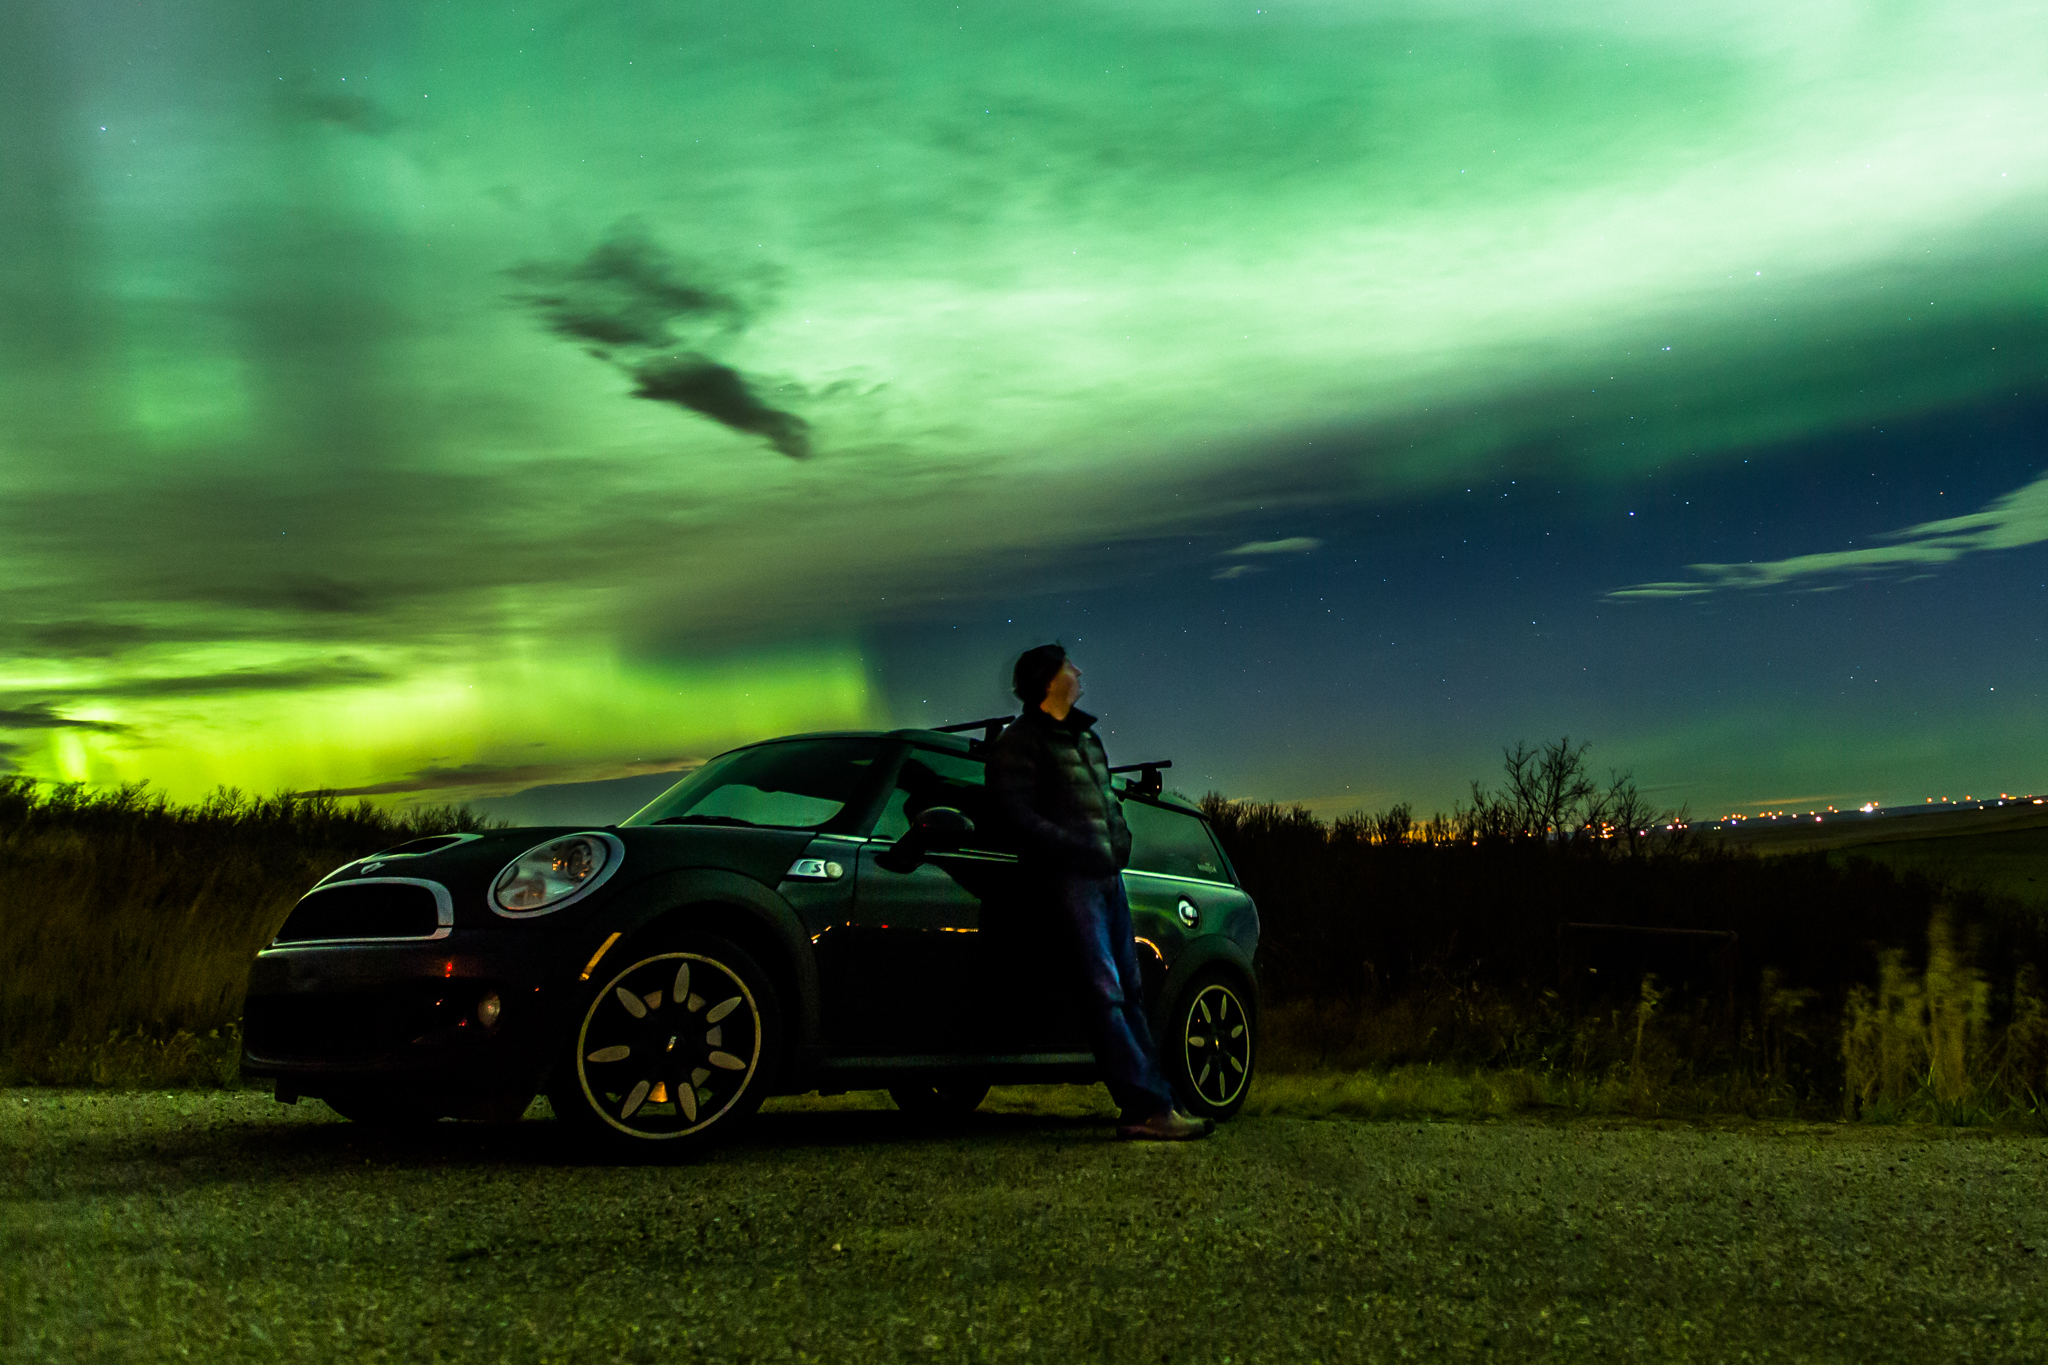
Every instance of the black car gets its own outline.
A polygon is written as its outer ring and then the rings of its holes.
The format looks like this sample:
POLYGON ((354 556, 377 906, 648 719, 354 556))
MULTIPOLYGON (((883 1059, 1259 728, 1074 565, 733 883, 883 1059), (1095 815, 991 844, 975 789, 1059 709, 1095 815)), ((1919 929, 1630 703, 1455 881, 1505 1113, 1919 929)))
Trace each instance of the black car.
MULTIPOLYGON (((251 969, 244 1022, 246 1075, 274 1079, 278 1098, 319 1097, 349 1118, 381 1122, 516 1115, 544 1091, 559 1118, 628 1151, 684 1148, 733 1128, 769 1094, 887 1088, 902 1108, 934 1114, 972 1110, 994 1083, 1092 1081, 1099 1075, 1082 1024, 1077 978, 985 802, 983 751, 1005 718, 949 729, 805 735, 746 746, 711 760, 618 827, 526 828, 423 838, 338 868, 306 894, 251 969)), ((1158 765, 1146 765, 1120 792, 1135 846, 1126 879, 1147 993, 1169 1076, 1189 1112, 1225 1119, 1242 1104, 1257 1054, 1256 911, 1201 812, 1159 793, 1158 765)))

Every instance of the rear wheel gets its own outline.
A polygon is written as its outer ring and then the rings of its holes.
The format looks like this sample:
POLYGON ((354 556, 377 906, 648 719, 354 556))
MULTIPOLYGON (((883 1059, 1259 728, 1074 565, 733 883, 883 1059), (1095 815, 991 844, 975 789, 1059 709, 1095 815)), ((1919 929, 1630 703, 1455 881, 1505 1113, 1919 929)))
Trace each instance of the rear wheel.
POLYGON ((982 1081, 949 1079, 929 1083, 911 1082, 890 1087, 889 1093, 899 1109, 913 1116, 933 1120, 962 1117, 976 1110, 989 1093, 990 1085, 982 1081))
POLYGON ((645 1157, 696 1150, 738 1128, 754 1113, 781 1058, 780 1004, 767 974, 738 946, 717 937, 697 936, 642 954, 602 983, 578 1019, 571 1052, 548 1096, 557 1116, 573 1125, 584 1139, 617 1155, 645 1157))
POLYGON ((1236 975, 1218 968, 1200 972, 1176 998, 1160 1043, 1169 1080, 1188 1114, 1221 1120, 1233 1116, 1243 1103, 1255 1064, 1258 1026, 1255 1001, 1236 975))

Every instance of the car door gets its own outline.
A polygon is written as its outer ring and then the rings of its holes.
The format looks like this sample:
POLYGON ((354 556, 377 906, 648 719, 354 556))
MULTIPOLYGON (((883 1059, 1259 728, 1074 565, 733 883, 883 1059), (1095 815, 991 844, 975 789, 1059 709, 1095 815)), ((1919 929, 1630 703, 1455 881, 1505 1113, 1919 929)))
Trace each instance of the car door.
POLYGON ((853 908, 848 922, 818 939, 819 964, 829 1043, 838 1055, 945 1056, 984 1054, 992 1044, 982 937, 985 905, 1011 892, 1017 878, 1016 858, 993 834, 985 806, 983 761, 963 753, 914 746, 905 753, 890 794, 859 857, 853 908), (958 850, 933 851, 908 870, 893 869, 878 861, 923 811, 938 807, 958 808, 978 829, 958 850))
POLYGON ((1248 902, 1243 892, 1233 884, 1227 865, 1203 819, 1166 801, 1126 794, 1121 805, 1133 839, 1131 865, 1123 874, 1150 1004, 1159 1005, 1157 994, 1167 968, 1176 961, 1189 939, 1217 931, 1248 902))

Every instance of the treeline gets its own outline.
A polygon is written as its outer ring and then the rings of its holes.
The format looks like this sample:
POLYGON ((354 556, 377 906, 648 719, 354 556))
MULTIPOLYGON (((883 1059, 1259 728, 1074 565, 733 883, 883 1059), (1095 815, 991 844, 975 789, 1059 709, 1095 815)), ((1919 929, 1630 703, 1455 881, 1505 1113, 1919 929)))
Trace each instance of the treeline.
POLYGON ((1405 807, 1323 821, 1304 808, 1232 802, 1212 793, 1203 803, 1262 913, 1262 992, 1275 1011, 1282 1065, 1356 1068, 1429 1064, 1530 1070, 1633 1089, 1652 1108, 1730 1107, 1771 1112, 1892 1112, 1928 1103, 2025 1112, 2048 1090, 2048 1025, 2039 991, 2048 938, 2035 910, 1858 859, 1835 863, 1822 853, 1762 857, 1720 847, 1673 812, 1653 812, 1625 776, 1598 784, 1586 773, 1585 747, 1564 742, 1507 751, 1504 782, 1448 815, 1418 822, 1405 807))

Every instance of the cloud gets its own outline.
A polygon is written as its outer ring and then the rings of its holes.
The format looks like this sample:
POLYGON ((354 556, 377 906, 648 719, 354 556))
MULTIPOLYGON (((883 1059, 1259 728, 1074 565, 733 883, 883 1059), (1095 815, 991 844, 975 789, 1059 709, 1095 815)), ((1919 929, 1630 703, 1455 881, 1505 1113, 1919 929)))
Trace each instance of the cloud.
POLYGON ((612 237, 575 265, 527 265, 511 272, 536 288, 518 297, 535 309, 555 334, 590 345, 592 355, 620 366, 635 382, 634 397, 673 404, 740 432, 763 437, 776 450, 798 460, 811 454, 809 427, 805 420, 764 403, 741 372, 691 350, 677 350, 679 322, 702 341, 718 331, 737 331, 746 321, 744 309, 732 295, 686 278, 674 260, 632 222, 615 226, 612 237))
POLYGON ((1303 553, 1317 549, 1322 543, 1319 538, 1298 536, 1268 541, 1246 542, 1223 553, 1234 556, 1303 553))
POLYGON ((117 723, 76 718, 57 714, 49 703, 31 703, 26 705, 8 709, 0 709, 0 730, 31 730, 76 729, 110 734, 127 733, 131 727, 117 723))
POLYGON ((39 652, 50 651, 73 656, 107 657, 129 651, 151 641, 155 633, 143 627, 126 623, 74 620, 42 623, 18 628, 22 637, 39 652))
POLYGON ((678 344, 674 326, 679 318, 734 327, 744 323, 743 311, 735 299, 721 291, 685 278, 676 263, 635 224, 625 222, 580 262, 571 265, 535 264, 519 267, 510 273, 535 286, 534 292, 517 296, 539 312, 551 330, 564 337, 592 343, 605 355, 614 347, 664 349, 678 344))
POLYGON ((395 779, 353 787, 326 790, 326 794, 338 796, 381 796, 437 791, 524 788, 540 785, 596 781, 654 773, 680 772, 702 764, 700 758, 668 757, 659 759, 609 763, 571 762, 508 764, 479 763, 422 767, 395 779))
POLYGON ((1796 585, 1811 591, 1831 590, 1840 584, 1818 584, 1813 581, 1840 575, 1869 576, 1951 562, 1965 555, 2048 542, 2048 474, 1997 499, 1978 512, 1919 524, 1877 537, 1892 543, 1853 550, 1814 553, 1759 563, 1689 565, 1700 579, 1644 583, 1608 593, 1610 599, 1643 600, 1694 597, 1721 591, 1796 585))
POLYGON ((811 454, 808 424, 800 418, 762 403, 739 372, 695 354, 678 354, 646 362, 630 371, 636 381, 634 397, 672 403, 707 417, 737 431, 762 436, 773 448, 797 460, 811 454))
POLYGON ((283 106, 290 113, 304 119, 372 137, 379 137, 391 131, 397 124, 397 119, 363 92, 352 89, 344 82, 331 87, 324 85, 317 89, 303 82, 288 88, 282 99, 283 106))
POLYGON ((300 575, 237 585, 220 591, 221 598, 237 605, 301 611, 317 615, 363 614, 386 604, 385 594, 372 588, 322 575, 300 575))
POLYGON ((68 695, 84 697, 128 698, 194 696, 263 691, 296 691, 305 689, 385 682, 390 675, 354 660, 340 659, 329 662, 279 669, 242 669, 197 675, 133 678, 111 683, 67 689, 68 695))
POLYGON ((1231 580, 1258 573, 1264 570, 1259 566, 1248 564, 1237 564, 1221 569, 1212 575, 1213 580, 1231 580))

